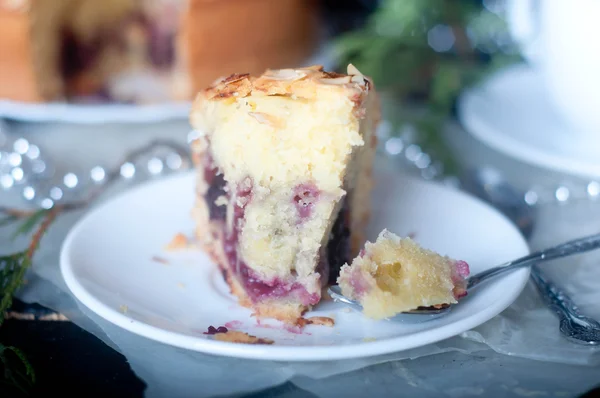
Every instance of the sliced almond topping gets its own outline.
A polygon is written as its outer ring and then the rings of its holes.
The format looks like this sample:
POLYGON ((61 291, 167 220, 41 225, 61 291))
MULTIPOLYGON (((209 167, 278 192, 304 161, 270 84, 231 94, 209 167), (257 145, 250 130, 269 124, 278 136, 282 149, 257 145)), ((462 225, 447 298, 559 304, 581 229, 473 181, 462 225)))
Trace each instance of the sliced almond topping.
POLYGON ((245 79, 249 77, 249 74, 245 73, 247 74, 233 74, 221 81, 220 84, 228 85, 239 81, 245 79))
POLYGON ((326 84, 336 85, 340 85, 347 84, 351 82, 351 76, 341 76, 343 77, 329 78, 324 78, 320 79, 320 82, 326 84))
POLYGON ((211 86, 215 86, 223 82, 227 77, 225 76, 220 76, 212 82, 211 86))
POLYGON ((260 112, 248 112, 248 116, 249 115, 259 122, 259 123, 268 125, 275 128, 279 128, 283 126, 283 124, 284 124, 282 120, 272 115, 260 112))
POLYGON ((347 67, 347 74, 352 75, 358 75, 363 76, 363 75, 353 64, 349 64, 347 67))
POLYGON ((367 81, 366 80, 363 75, 353 75, 351 81, 354 83, 363 84, 367 81))
POLYGON ((275 80, 291 81, 298 80, 303 78, 308 75, 300 70, 288 69, 281 69, 277 70, 268 70, 263 76, 275 80))

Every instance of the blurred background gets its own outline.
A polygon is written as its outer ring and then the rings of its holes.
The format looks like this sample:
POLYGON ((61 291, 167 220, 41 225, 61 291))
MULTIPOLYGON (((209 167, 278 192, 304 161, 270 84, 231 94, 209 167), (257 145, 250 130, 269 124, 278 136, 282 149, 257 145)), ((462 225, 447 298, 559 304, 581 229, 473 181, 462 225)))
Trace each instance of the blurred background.
MULTIPOLYGON (((383 119, 379 129, 379 154, 389 168, 468 191, 494 203, 526 232, 535 219, 536 229, 529 241, 533 249, 598 231, 594 221, 600 214, 600 113, 595 109, 600 100, 600 43, 596 43, 600 1, 459 0, 0 0, 0 206, 45 208, 85 197, 90 190, 101 186, 114 171, 124 187, 191 168, 186 147, 190 134, 188 114, 194 94, 220 77, 236 72, 260 73, 266 69, 318 64, 343 73, 350 62, 373 79, 382 99, 383 119), (156 145, 133 159, 128 155, 158 139, 170 145, 156 145)), ((35 347, 34 357, 46 370, 45 386, 59 387, 72 380, 64 374, 77 371, 68 360, 77 355, 69 342, 84 338, 63 325, 19 327, 9 321, 0 330, 1 338, 35 347), (48 360, 46 349, 61 353, 63 359, 48 360)), ((104 359, 90 364, 97 376, 81 373, 86 383, 113 390, 93 377, 112 377, 136 392, 141 389, 122 358, 106 353, 107 347, 86 336, 87 355, 104 359)), ((597 295, 578 295, 578 304, 592 315, 599 315, 597 295)), ((60 276, 55 263, 50 262, 35 271, 50 281, 60 276)), ((59 298, 47 297, 34 301, 53 304, 53 310, 62 310, 59 298)), ((570 294, 579 291, 576 283, 564 283, 570 294)), ((24 306, 19 311, 42 311, 24 306)))
MULTIPOLYGON (((103 169, 116 167, 128 149, 160 136, 186 142, 189 102, 197 92, 221 76, 236 72, 260 73, 266 69, 319 63, 332 70, 343 71, 349 62, 372 77, 383 99, 384 119, 380 131, 382 153, 410 166, 424 178, 463 176, 466 170, 490 167, 499 171, 526 195, 529 205, 595 197, 600 193, 600 167, 596 161, 600 144, 594 132, 599 124, 593 105, 597 89, 593 75, 596 62, 593 51, 585 51, 599 6, 590 0, 578 0, 577 8, 525 0, 252 0, 248 1, 164 0, 65 0, 50 2, 18 0, 0 2, 0 121, 0 194, 17 195, 38 206, 69 198, 64 193, 80 186, 99 182, 103 169)), ((147 176, 169 172, 178 162, 164 152, 158 160, 139 166, 147 176)))

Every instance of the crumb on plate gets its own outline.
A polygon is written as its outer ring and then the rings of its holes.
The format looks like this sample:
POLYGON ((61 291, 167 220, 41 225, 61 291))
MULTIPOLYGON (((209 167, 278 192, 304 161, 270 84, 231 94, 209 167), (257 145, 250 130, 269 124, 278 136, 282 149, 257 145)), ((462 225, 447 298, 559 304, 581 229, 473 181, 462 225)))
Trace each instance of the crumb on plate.
POLYGON ((313 316, 315 317, 305 318, 301 318, 299 321, 299 326, 304 327, 302 326, 309 325, 319 325, 323 326, 332 327, 336 324, 333 318, 327 317, 317 316, 313 316))
POLYGON ((255 336, 249 335, 248 333, 237 331, 228 331, 224 333, 216 333, 215 338, 216 340, 234 343, 249 344, 272 344, 275 342, 269 339, 263 338, 259 338, 255 336))
POLYGON ((208 327, 207 332, 202 333, 208 335, 214 335, 218 333, 227 333, 228 331, 227 327, 221 326, 220 326, 216 328, 212 325, 208 327))
POLYGON ((128 311, 128 306, 126 305, 120 305, 119 310, 124 314, 126 314, 128 311))
POLYGON ((158 256, 153 256, 151 259, 152 261, 163 264, 168 265, 169 263, 170 262, 166 259, 158 256))
POLYGON ((41 321, 69 321, 69 320, 65 315, 58 313, 52 313, 50 314, 44 315, 39 317, 38 320, 41 321))
POLYGON ((172 239, 165 247, 165 250, 169 251, 173 251, 185 249, 189 247, 189 241, 187 237, 182 233, 177 233, 172 239))
POLYGON ((4 312, 4 318, 6 319, 27 320, 35 320, 35 315, 31 313, 20 313, 12 311, 8 312, 4 312))

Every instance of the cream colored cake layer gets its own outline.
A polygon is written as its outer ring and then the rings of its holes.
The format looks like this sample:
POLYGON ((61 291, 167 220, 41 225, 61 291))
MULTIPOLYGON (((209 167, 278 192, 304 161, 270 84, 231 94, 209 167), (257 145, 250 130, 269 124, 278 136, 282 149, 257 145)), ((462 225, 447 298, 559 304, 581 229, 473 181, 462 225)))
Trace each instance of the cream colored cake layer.
POLYGON ((267 74, 257 79, 244 76, 228 84, 220 83, 214 89, 198 94, 191 117, 192 125, 200 132, 210 136, 212 155, 223 171, 228 181, 251 177, 256 184, 272 187, 298 180, 312 179, 320 189, 339 194, 345 174, 345 169, 354 147, 365 145, 360 130, 360 108, 369 86, 361 75, 359 83, 351 82, 352 76, 339 79, 317 70, 301 69, 267 74))
POLYGON ((402 239, 385 229, 380 234, 375 243, 367 242, 363 252, 349 265, 342 267, 338 281, 344 295, 359 301, 362 305, 366 316, 376 319, 381 319, 420 307, 425 307, 456 303, 455 287, 461 284, 463 277, 455 270, 458 262, 421 247, 409 238, 402 239))

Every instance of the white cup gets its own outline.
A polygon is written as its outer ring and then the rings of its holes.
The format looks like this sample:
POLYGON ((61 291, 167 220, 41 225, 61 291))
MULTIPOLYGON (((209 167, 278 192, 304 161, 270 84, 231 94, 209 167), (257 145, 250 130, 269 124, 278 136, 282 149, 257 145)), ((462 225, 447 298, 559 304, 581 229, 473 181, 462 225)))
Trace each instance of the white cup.
POLYGON ((573 138, 595 146, 600 144, 600 0, 507 0, 507 18, 511 34, 516 42, 520 45, 523 54, 532 66, 542 74, 551 100, 555 105, 557 111, 567 123, 573 138))

